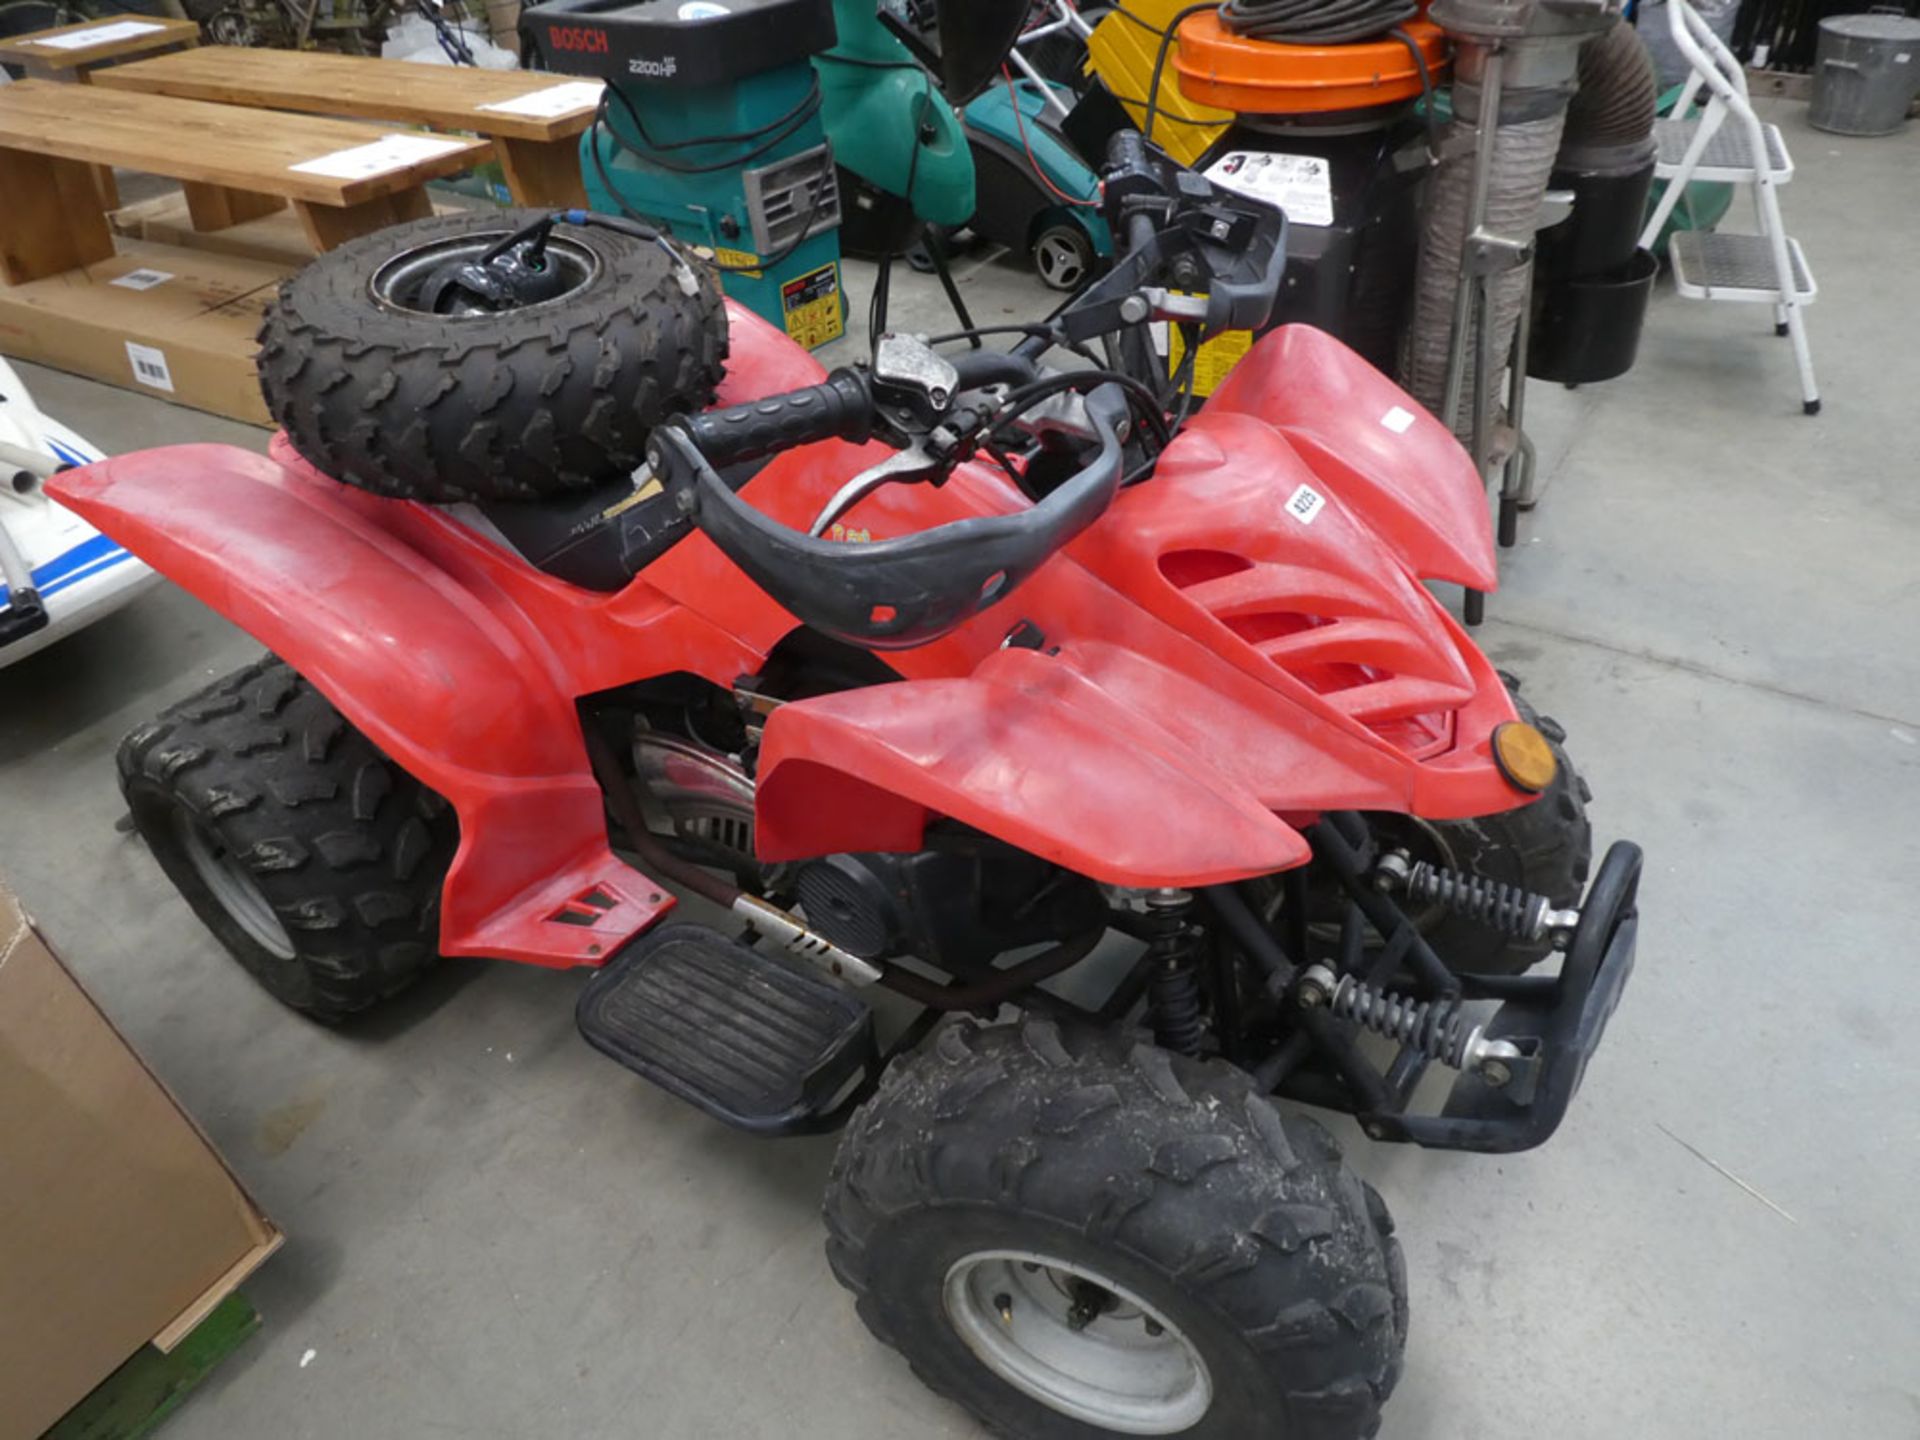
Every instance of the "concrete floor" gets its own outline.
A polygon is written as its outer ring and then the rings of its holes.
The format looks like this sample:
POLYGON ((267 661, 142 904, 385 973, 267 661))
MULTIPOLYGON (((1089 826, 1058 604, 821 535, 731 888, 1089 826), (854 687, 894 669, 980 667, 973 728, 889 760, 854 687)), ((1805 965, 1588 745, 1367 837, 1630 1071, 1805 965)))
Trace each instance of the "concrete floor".
MULTIPOLYGON (((1390 1440, 1521 1434, 1585 1437, 1908 1440, 1920 1434, 1920 1054, 1907 1031, 1920 1011, 1920 975, 1908 952, 1920 862, 1920 401, 1920 280, 1900 256, 1920 230, 1920 133, 1857 142, 1811 132, 1798 105, 1778 108, 1801 169, 1784 202, 1824 287, 1810 325, 1827 411, 1801 417, 1788 352, 1762 309, 1658 300, 1635 372, 1604 387, 1534 391, 1547 491, 1506 566, 1482 640, 1571 731, 1602 840, 1631 835, 1649 854, 1639 972, 1564 1131, 1540 1152, 1494 1160, 1370 1147, 1343 1124, 1355 1162, 1388 1196, 1408 1250, 1414 1319, 1408 1369, 1382 1432, 1390 1440)), ((249 1287, 267 1325, 168 1426, 171 1440, 445 1435, 889 1440, 982 1434, 867 1337, 824 1265, 816 1208, 832 1141, 755 1142, 732 1134, 591 1053, 571 1025, 578 978, 505 964, 452 963, 367 1025, 326 1032, 277 1007, 213 946, 136 841, 117 836, 111 747, 134 722, 255 654, 253 642, 180 594, 167 592, 0 677, 0 867, 101 1002, 209 1131, 290 1240, 249 1287)), ((193 438, 261 444, 260 433, 73 379, 29 370, 43 405, 111 450, 193 438)), ((967 280, 982 321, 1035 310, 1035 283, 992 265, 967 280)))

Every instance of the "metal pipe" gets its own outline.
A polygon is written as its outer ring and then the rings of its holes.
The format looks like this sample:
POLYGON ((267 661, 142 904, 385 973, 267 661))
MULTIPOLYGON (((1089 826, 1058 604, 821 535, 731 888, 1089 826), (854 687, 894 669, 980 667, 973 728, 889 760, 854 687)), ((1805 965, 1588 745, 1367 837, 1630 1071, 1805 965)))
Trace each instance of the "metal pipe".
POLYGON ((1474 274, 1473 239, 1484 227, 1496 144, 1506 50, 1497 43, 1487 47, 1481 75, 1475 137, 1476 148, 1462 245, 1460 283, 1454 299, 1452 324, 1449 334, 1449 357, 1441 418, 1451 429, 1456 427, 1460 399, 1463 388, 1468 329, 1476 294, 1485 290, 1486 276, 1474 274))
POLYGON ((0 440, 0 468, 26 472, 41 480, 47 479, 66 467, 65 463, 50 454, 20 446, 0 440))

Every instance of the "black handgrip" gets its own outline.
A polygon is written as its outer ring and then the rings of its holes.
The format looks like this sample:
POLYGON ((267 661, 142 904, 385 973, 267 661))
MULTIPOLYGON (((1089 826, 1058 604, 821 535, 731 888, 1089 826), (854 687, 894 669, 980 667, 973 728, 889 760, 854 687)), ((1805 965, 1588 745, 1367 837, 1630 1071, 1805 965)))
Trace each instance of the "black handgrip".
POLYGON ((750 402, 682 417, 676 422, 686 431, 709 464, 718 467, 754 459, 797 446, 837 437, 863 443, 872 434, 873 404, 865 377, 851 369, 838 369, 822 383, 750 402))

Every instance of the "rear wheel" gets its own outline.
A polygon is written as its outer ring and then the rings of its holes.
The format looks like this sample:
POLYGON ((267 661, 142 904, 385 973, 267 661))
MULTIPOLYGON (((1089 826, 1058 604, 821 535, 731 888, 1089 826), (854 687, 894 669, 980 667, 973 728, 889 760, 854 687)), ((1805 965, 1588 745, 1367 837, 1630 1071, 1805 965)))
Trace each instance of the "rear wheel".
POLYGON ((117 755, 121 782, 137 831, 197 915, 245 968, 282 1002, 321 1021, 336 1022, 407 985, 436 959, 440 890, 458 839, 448 804, 388 761, 295 671, 270 657, 219 682, 127 735, 117 755))
POLYGON ((1050 288, 1065 292, 1077 291, 1092 274, 1097 259, 1092 240, 1080 226, 1067 222, 1057 222, 1047 227, 1036 237, 1031 250, 1033 264, 1040 279, 1050 288))
POLYGON ((843 1138, 826 1201, 830 1262, 875 1336, 902 1352, 922 1379, 1002 1433, 1026 1440, 1099 1440, 1122 1435, 1183 1435, 1198 1440, 1352 1440, 1373 1434, 1400 1368, 1407 1318, 1404 1263, 1383 1203, 1344 1163, 1317 1122, 1281 1113, 1238 1071, 1221 1063, 1190 1061, 1134 1039, 1031 1021, 1015 1026, 948 1025, 920 1053, 895 1065, 843 1138))

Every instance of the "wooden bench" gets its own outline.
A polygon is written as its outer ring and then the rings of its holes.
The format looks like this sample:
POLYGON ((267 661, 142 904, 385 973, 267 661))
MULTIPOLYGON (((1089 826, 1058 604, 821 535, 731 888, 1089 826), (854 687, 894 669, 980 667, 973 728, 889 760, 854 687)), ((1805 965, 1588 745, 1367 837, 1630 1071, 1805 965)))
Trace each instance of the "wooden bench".
POLYGON ((96 75, 94 83, 124 90, 271 109, 412 123, 440 129, 474 131, 493 140, 515 202, 538 207, 585 206, 578 156, 579 137, 592 122, 600 85, 538 72, 503 72, 326 53, 211 46, 120 66, 96 75))
POLYGON ((182 180, 196 229, 215 230, 272 212, 291 202, 317 251, 387 225, 431 214, 424 181, 463 170, 488 158, 492 148, 487 141, 394 131, 352 122, 124 92, 24 81, 0 88, 0 271, 11 285, 91 264, 114 254, 114 241, 88 167, 111 165, 182 180))
POLYGON ((96 19, 0 39, 0 60, 21 65, 28 77, 87 83, 99 67, 120 61, 198 46, 200 29, 196 21, 166 17, 128 14, 96 19))
MULTIPOLYGON (((66 83, 89 84, 97 70, 124 61, 195 47, 199 42, 199 25, 194 21, 162 16, 126 15, 56 27, 0 40, 0 60, 17 63, 28 78, 43 78, 66 83)), ((101 166, 94 168, 95 182, 103 204, 110 210, 119 206, 119 194, 111 167, 101 166)))

